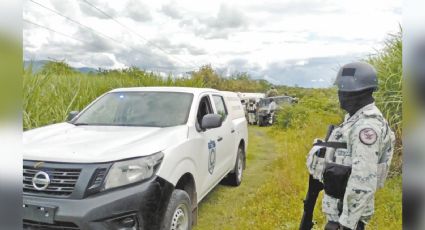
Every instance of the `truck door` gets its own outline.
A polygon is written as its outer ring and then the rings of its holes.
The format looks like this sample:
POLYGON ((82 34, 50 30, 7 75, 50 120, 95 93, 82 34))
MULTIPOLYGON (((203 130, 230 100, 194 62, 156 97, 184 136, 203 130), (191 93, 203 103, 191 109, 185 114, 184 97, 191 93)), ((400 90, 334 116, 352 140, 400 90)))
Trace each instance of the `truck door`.
POLYGON ((202 143, 201 152, 199 153, 200 165, 198 168, 198 174, 201 179, 201 187, 200 196, 204 196, 216 184, 220 174, 217 168, 217 156, 221 154, 218 151, 219 142, 218 139, 220 132, 218 128, 214 129, 202 130, 201 128, 202 118, 207 114, 213 114, 214 110, 212 105, 210 96, 207 94, 201 97, 198 108, 196 122, 196 127, 197 131, 202 143))
POLYGON ((221 173, 219 176, 220 177, 224 176, 225 173, 234 166, 234 157, 236 153, 235 146, 235 130, 233 126, 232 120, 229 116, 228 110, 225 103, 223 96, 214 94, 212 97, 214 103, 215 113, 221 115, 223 120, 222 126, 218 128, 219 132, 219 136, 217 138, 217 159, 216 163, 218 171, 221 173))

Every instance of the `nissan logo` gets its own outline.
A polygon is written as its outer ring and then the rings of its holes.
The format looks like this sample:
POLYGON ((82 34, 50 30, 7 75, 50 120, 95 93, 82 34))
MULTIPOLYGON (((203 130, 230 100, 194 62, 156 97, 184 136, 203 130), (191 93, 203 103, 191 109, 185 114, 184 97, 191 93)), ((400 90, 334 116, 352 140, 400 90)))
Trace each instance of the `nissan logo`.
POLYGON ((49 175, 45 172, 41 171, 38 171, 34 176, 32 180, 32 184, 35 189, 40 191, 46 189, 50 183, 50 179, 49 175))

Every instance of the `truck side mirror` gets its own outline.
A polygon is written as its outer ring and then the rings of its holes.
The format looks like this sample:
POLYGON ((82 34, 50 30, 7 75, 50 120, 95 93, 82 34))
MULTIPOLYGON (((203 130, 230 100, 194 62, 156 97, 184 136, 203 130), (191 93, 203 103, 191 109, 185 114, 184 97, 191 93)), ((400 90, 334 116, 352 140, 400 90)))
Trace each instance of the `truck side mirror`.
POLYGON ((79 111, 71 111, 68 115, 66 121, 70 121, 76 117, 79 113, 79 111))
POLYGON ((222 116, 217 114, 207 114, 202 118, 202 122, 201 127, 203 130, 217 128, 221 126, 222 124, 222 116))

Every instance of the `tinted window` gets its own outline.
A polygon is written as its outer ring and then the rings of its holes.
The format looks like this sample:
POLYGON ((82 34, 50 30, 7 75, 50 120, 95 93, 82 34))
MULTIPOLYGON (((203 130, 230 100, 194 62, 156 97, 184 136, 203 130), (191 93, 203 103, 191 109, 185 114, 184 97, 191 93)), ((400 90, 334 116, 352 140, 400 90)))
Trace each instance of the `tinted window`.
POLYGON ((222 116, 222 117, 224 121, 228 114, 227 109, 225 105, 223 97, 215 95, 214 94, 213 98, 215 106, 217 110, 217 113, 222 116))
POLYGON ((202 123, 202 118, 207 114, 212 114, 213 112, 211 106, 210 101, 208 97, 209 96, 204 96, 200 101, 200 102, 197 114, 197 121, 198 125, 202 123))
POLYGON ((166 92, 117 92, 106 94, 87 109, 74 123, 94 125, 138 126, 167 127, 181 125, 186 123, 193 97, 193 95, 188 93, 166 92))

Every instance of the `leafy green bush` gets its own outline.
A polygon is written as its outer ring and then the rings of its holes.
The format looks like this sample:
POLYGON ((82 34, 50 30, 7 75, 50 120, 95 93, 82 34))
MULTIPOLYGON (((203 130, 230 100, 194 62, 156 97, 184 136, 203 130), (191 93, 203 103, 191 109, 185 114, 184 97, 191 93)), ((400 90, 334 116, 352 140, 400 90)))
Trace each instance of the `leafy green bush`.
POLYGON ((251 79, 247 73, 235 73, 231 76, 227 77, 222 76, 218 72, 213 69, 211 65, 205 65, 198 70, 191 73, 191 79, 198 82, 201 82, 202 87, 211 88, 228 91, 239 92, 266 92, 271 86, 271 84, 265 80, 255 80, 251 79))
POLYGON ((342 112, 339 108, 338 102, 336 98, 336 90, 332 89, 305 89, 300 88, 291 91, 292 95, 302 95, 301 100, 296 104, 284 106, 277 114, 277 125, 276 127, 285 129, 292 128, 305 128, 308 120, 312 117, 316 119, 320 119, 318 115, 329 116, 338 116, 342 118, 342 112))
POLYGON ((278 127, 285 129, 294 128, 304 128, 305 122, 310 116, 311 114, 311 109, 303 105, 298 105, 292 106, 288 105, 288 106, 283 107, 281 111, 277 114, 277 121, 278 127))

